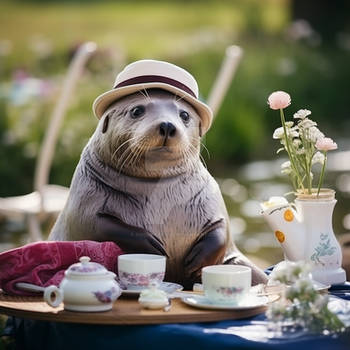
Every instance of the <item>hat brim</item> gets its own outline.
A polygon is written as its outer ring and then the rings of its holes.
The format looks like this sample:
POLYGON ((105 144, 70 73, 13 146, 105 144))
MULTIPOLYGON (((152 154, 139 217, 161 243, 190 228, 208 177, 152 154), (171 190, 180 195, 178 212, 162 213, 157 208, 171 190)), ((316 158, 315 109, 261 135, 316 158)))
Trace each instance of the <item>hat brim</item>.
POLYGON ((196 109, 201 119, 202 129, 202 136, 206 133, 210 127, 213 119, 212 111, 209 106, 182 90, 170 85, 163 83, 143 83, 141 84, 136 84, 118 88, 108 91, 102 94, 96 98, 93 104, 93 111, 96 117, 100 119, 111 104, 121 98, 134 93, 141 90, 145 89, 158 88, 171 92, 175 94, 183 99, 196 109))

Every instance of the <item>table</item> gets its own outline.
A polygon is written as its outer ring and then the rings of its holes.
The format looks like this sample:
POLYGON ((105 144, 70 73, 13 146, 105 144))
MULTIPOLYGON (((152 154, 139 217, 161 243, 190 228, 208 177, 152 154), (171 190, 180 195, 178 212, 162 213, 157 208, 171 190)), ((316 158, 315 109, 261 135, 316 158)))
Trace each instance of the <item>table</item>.
MULTIPOLYGON (((163 309, 153 310, 144 309, 138 302, 137 296, 131 297, 121 297, 116 300, 111 310, 103 312, 89 313, 66 311, 62 302, 57 308, 50 307, 41 296, 34 297, 20 296, 10 296, 0 292, 0 314, 33 320, 42 321, 103 325, 140 325, 157 324, 180 323, 209 322, 253 317, 254 316, 266 312, 267 306, 263 305, 253 308, 237 310, 209 310, 194 308, 185 304, 178 298, 172 300, 172 306, 167 313, 163 309)), ((280 295, 270 295, 268 298, 270 302, 276 301, 280 295)), ((192 292, 178 292, 180 296, 186 296, 196 294, 192 292)))
MULTIPOLYGON (((288 336, 278 337, 268 330, 265 314, 261 314, 254 317, 241 320, 235 320, 205 323, 170 324, 139 326, 91 325, 12 319, 9 327, 16 336, 19 349, 62 349, 67 350, 72 349, 76 350, 81 349, 147 349, 155 350, 190 349, 216 349, 220 350, 231 349, 302 350, 306 349, 329 350, 350 350, 350 336, 349 331, 336 338, 330 336, 314 335, 299 333, 289 334, 288 336)), ((335 300, 341 302, 341 298, 335 300)))

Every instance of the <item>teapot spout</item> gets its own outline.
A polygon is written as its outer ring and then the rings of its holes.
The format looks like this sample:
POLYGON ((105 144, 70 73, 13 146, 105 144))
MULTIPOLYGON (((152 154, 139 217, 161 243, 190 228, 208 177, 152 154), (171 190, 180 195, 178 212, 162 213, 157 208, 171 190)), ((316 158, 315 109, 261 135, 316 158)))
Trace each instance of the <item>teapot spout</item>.
POLYGON ((271 197, 269 201, 261 203, 262 210, 262 214, 269 225, 274 232, 276 238, 283 249, 286 259, 292 261, 305 260, 305 229, 304 225, 300 220, 299 216, 290 203, 283 197, 271 197))

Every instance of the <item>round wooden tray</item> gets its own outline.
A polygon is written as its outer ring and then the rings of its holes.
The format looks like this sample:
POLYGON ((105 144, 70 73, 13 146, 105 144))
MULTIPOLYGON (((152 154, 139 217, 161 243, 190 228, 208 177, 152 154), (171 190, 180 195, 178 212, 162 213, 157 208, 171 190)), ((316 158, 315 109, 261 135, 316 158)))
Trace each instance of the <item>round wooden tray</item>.
POLYGON ((89 313, 65 311, 62 304, 57 308, 52 308, 40 297, 9 296, 0 292, 0 313, 10 316, 46 321, 93 324, 134 325, 173 323, 207 322, 251 317, 257 315, 266 311, 266 306, 263 306, 247 310, 204 310, 191 307, 185 304, 179 299, 173 299, 170 311, 166 312, 162 310, 150 310, 142 309, 136 298, 129 298, 121 297, 115 302, 111 311, 94 313, 89 313))

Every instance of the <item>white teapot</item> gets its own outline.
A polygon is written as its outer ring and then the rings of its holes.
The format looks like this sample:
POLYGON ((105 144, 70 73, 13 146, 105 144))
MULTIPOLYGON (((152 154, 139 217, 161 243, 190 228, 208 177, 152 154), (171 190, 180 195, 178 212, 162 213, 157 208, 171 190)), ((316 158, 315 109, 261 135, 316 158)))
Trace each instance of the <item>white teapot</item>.
POLYGON ((65 310, 84 312, 91 312, 106 311, 112 309, 114 301, 121 295, 121 289, 115 278, 116 275, 112 272, 107 270, 104 266, 94 262, 90 262, 90 257, 84 256, 79 259, 80 263, 72 264, 65 272, 65 277, 61 282, 59 288, 53 285, 44 289, 44 299, 51 307, 58 307, 63 300, 65 310))

